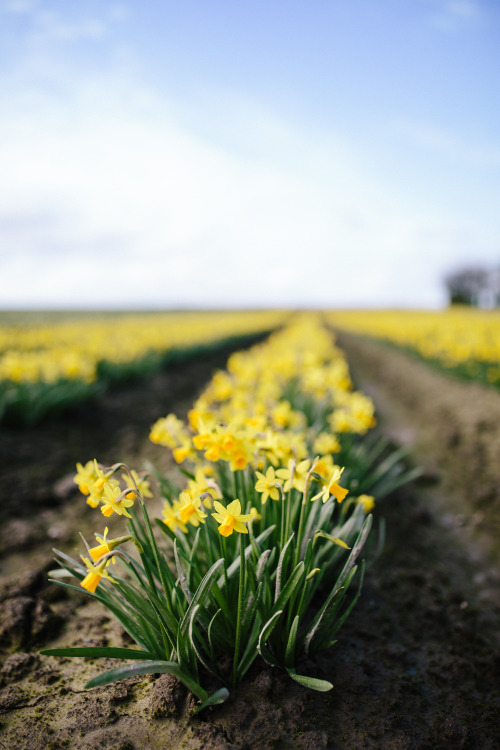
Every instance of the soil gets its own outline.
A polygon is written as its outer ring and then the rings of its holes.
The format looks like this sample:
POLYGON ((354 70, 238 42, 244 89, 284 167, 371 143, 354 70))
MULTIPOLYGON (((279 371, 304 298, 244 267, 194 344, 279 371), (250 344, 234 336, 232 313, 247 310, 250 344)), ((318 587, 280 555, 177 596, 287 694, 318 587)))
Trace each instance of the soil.
POLYGON ((302 673, 331 680, 335 689, 326 693, 310 692, 279 671, 259 662, 227 703, 193 716, 194 699, 176 679, 169 675, 134 678, 85 692, 86 680, 118 662, 39 656, 38 649, 63 645, 129 645, 118 623, 89 598, 47 583, 53 545, 76 556, 79 545, 78 530, 90 537, 96 517, 72 484, 75 463, 96 457, 105 464, 123 459, 139 470, 148 459, 165 471, 173 470, 167 454, 148 440, 150 424, 172 410, 182 417, 214 369, 223 366, 229 351, 218 352, 99 397, 98 401, 31 429, 0 429, 1 472, 0 536, 2 544, 0 647, 4 658, 0 671, 0 748, 123 750, 148 748, 226 750, 281 749, 371 749, 472 748, 494 750, 500 746, 500 394, 492 389, 461 382, 385 345, 342 333, 338 343, 346 351, 356 385, 375 399, 380 429, 396 443, 411 446, 411 463, 422 466, 422 478, 379 504, 378 512, 386 521, 386 543, 382 554, 368 570, 362 594, 333 648, 301 666, 302 673))

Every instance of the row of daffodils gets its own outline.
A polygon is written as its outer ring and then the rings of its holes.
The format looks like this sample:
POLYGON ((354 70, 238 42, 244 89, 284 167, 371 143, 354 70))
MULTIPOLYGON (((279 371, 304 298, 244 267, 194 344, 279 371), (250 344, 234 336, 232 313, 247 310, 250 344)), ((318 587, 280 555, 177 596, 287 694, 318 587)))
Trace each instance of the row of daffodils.
POLYGON ((52 581, 89 594, 110 610, 136 643, 136 648, 89 647, 49 649, 41 653, 62 656, 106 656, 129 661, 89 681, 88 688, 133 675, 162 672, 176 674, 200 701, 200 708, 223 701, 260 655, 268 664, 285 669, 294 680, 316 690, 330 690, 332 683, 296 672, 299 660, 331 645, 358 597, 363 575, 361 552, 372 546, 372 511, 377 500, 411 478, 396 452, 374 436, 374 407, 369 398, 353 389, 346 360, 317 316, 299 316, 265 342, 230 356, 226 370, 217 372, 190 412, 187 425, 171 413, 152 425, 151 441, 171 451, 178 466, 178 482, 153 470, 139 473, 120 463, 107 467, 93 460, 77 465, 76 483, 101 522, 95 543, 88 545, 81 563, 59 552, 60 569, 53 571, 52 581), (111 539, 104 521, 116 513, 127 523, 123 535, 111 539), (151 519, 147 504, 154 491, 164 498, 162 518, 151 519))
POLYGON ((328 313, 328 319, 334 327, 385 340, 415 351, 424 358, 469 378, 500 385, 500 311, 455 306, 442 311, 380 310, 355 310, 333 311, 328 313))
POLYGON ((36 325, 20 320, 0 327, 0 420, 3 412, 16 412, 21 421, 34 422, 44 413, 95 394, 104 380, 111 378, 119 379, 125 375, 146 373, 160 366, 164 358, 173 350, 184 350, 231 338, 241 337, 262 331, 270 331, 283 322, 287 314, 281 311, 236 312, 111 314, 94 316, 84 315, 71 319, 63 315, 50 324, 36 325))

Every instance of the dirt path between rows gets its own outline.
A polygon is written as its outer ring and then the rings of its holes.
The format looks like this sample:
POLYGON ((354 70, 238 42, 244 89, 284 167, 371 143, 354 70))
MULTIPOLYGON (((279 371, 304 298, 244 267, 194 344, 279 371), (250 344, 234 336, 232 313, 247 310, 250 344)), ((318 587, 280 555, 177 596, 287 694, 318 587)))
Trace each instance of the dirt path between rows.
POLYGON ((96 518, 75 491, 71 482, 75 461, 97 457, 105 463, 124 458, 138 468, 148 457, 165 470, 170 465, 166 454, 147 440, 150 423, 171 410, 183 415, 214 368, 224 365, 227 351, 155 376, 152 381, 122 389, 73 414, 32 430, 0 430, 3 564, 1 583, 0 645, 4 656, 0 674, 0 747, 30 750, 68 748, 100 750, 128 750, 145 748, 226 750, 343 748, 347 749, 498 748, 500 732, 500 609, 498 556, 500 507, 499 485, 500 397, 495 391, 452 380, 387 347, 342 334, 338 341, 347 354, 357 385, 375 398, 381 430, 401 443, 414 445, 414 460, 423 466, 423 479, 381 504, 379 512, 387 521, 387 543, 383 554, 368 571, 361 598, 332 649, 302 667, 304 673, 332 680, 335 690, 322 694, 308 691, 277 671, 258 663, 228 703, 192 717, 193 697, 171 676, 137 678, 84 692, 85 681, 111 665, 103 660, 59 659, 38 656, 38 648, 62 645, 129 645, 119 626, 86 597, 45 583, 53 545, 76 554, 79 528, 90 533, 96 518))

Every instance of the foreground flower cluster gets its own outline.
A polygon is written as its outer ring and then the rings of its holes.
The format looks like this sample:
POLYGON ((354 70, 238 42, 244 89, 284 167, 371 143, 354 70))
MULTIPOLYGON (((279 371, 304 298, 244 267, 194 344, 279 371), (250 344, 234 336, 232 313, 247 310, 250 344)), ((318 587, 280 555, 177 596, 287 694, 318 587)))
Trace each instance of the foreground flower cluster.
POLYGON ((171 450, 184 481, 177 483, 151 469, 147 477, 119 464, 107 468, 94 461, 78 464, 75 479, 88 504, 107 519, 115 513, 127 519, 127 534, 109 540, 107 527, 79 563, 58 552, 62 569, 53 573, 56 582, 77 589, 64 578, 75 575, 83 588, 111 610, 138 645, 138 649, 100 648, 65 648, 42 651, 51 655, 108 656, 138 661, 98 676, 87 685, 91 687, 135 674, 167 672, 177 675, 202 702, 201 707, 224 700, 246 673, 259 655, 271 665, 284 668, 294 680, 316 690, 329 690, 332 683, 296 673, 297 661, 331 645, 359 595, 365 565, 358 560, 370 536, 374 502, 410 478, 401 465, 401 452, 388 453, 387 444, 368 435, 375 422, 372 400, 353 389, 346 360, 316 315, 304 315, 251 350, 231 355, 225 371, 218 371, 192 408, 187 425, 172 414, 158 420, 151 429, 152 441, 171 450), (154 534, 146 504, 155 483, 164 499, 162 518, 154 521, 164 543, 154 534), (218 682, 220 687, 209 696, 202 682, 218 682))

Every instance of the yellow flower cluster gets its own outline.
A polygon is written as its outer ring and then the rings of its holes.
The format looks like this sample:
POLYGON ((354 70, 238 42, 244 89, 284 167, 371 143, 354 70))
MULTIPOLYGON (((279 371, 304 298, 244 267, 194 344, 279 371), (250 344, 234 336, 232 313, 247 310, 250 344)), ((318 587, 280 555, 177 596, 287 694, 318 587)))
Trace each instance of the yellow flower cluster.
POLYGON ((487 366, 486 379, 493 383, 500 381, 500 310, 484 310, 467 307, 453 307, 443 311, 373 310, 330 311, 326 316, 328 320, 334 327, 386 340, 415 350, 426 359, 438 360, 445 367, 463 366, 469 376, 475 376, 480 363, 487 366))
POLYGON ((130 514, 127 509, 133 506, 138 492, 144 497, 152 497, 148 480, 142 477, 132 470, 131 475, 123 474, 122 478, 126 486, 123 490, 119 481, 113 478, 119 466, 105 471, 95 460, 89 461, 84 465, 77 463, 77 473, 73 479, 82 493, 87 496, 87 503, 93 508, 101 507, 101 511, 106 518, 114 513, 131 518, 130 514))
POLYGON ((153 442, 170 448, 176 461, 181 465, 186 461, 195 475, 178 499, 165 503, 164 522, 171 530, 187 531, 187 523, 197 525, 206 519, 201 506, 217 508, 216 520, 222 519, 220 533, 242 531, 241 524, 260 515, 254 507, 245 515, 231 503, 225 511, 235 518, 227 520, 217 499, 222 496, 214 478, 215 464, 225 463, 230 472, 252 468, 256 476, 255 490, 263 507, 269 498, 276 501, 293 488, 302 494, 309 479, 320 483, 321 489, 314 498, 343 500, 348 492, 339 483, 343 469, 334 463, 332 454, 341 450, 342 436, 346 433, 362 434, 375 425, 373 402, 365 395, 353 390, 344 355, 335 345, 331 336, 315 314, 305 314, 248 351, 239 351, 229 358, 226 371, 217 371, 189 414, 189 427, 172 414, 158 420, 152 427, 150 437, 153 442))
POLYGON ((97 364, 104 360, 120 365, 139 360, 150 352, 163 353, 174 348, 184 348, 228 337, 273 329, 284 321, 286 313, 279 311, 255 311, 257 312, 151 313, 86 317, 44 325, 32 325, 19 323, 0 326, 0 381, 54 383, 61 379, 80 380, 90 383, 96 379, 97 364))

